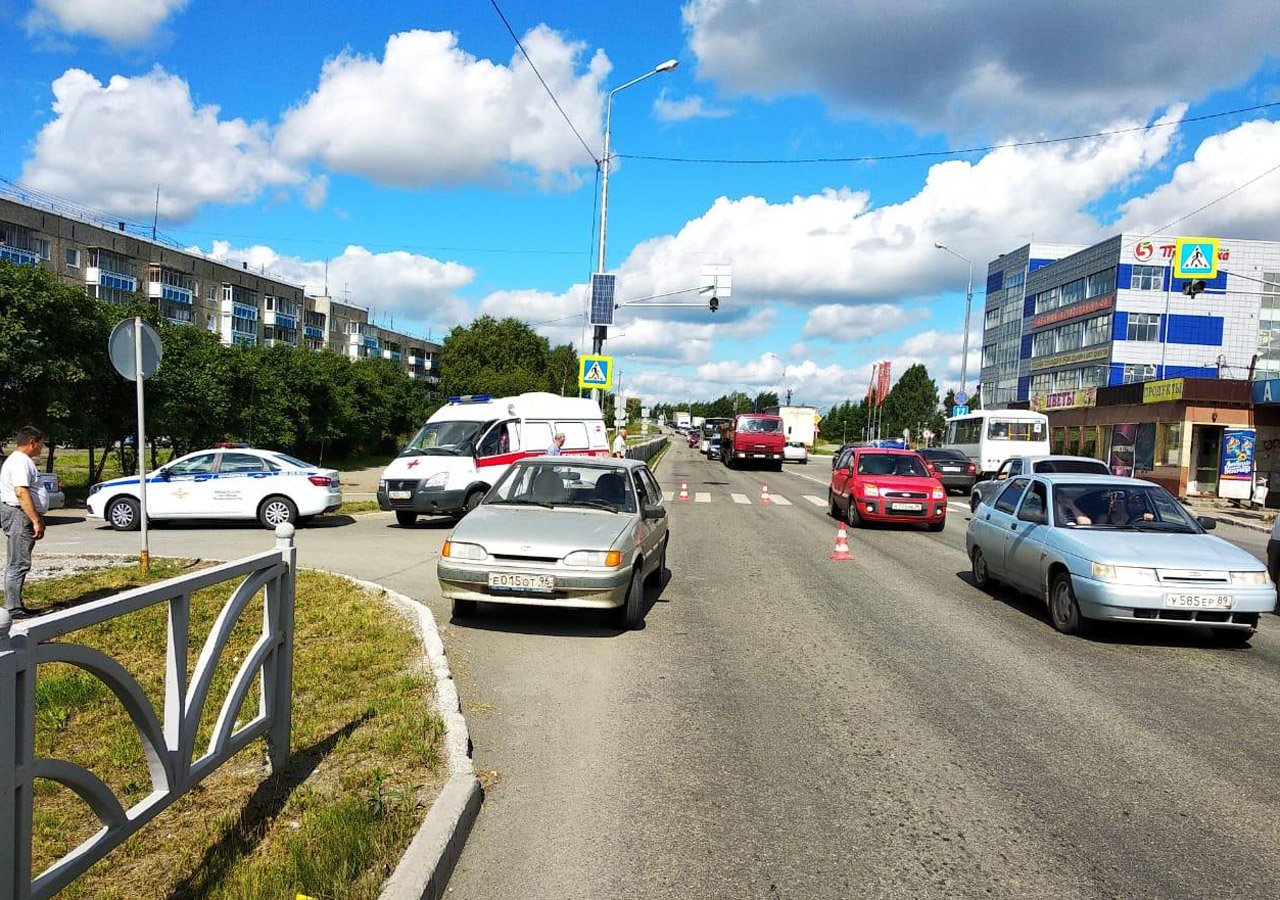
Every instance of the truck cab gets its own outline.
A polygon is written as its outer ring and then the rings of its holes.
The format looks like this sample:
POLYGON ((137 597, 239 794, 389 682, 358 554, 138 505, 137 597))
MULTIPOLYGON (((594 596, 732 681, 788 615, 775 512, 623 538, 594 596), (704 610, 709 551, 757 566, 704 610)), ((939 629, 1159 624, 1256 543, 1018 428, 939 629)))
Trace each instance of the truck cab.
POLYGON ((720 458, 728 468, 746 467, 750 465, 765 465, 779 472, 782 468, 785 449, 785 434, 782 418, 777 415, 762 413, 749 413, 739 415, 721 427, 720 458))

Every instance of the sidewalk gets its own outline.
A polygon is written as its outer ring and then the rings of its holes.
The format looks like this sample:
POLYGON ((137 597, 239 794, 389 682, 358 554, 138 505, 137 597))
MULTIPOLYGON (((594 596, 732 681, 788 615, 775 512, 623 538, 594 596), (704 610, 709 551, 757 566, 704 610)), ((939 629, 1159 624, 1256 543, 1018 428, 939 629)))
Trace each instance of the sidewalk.
POLYGON ((1206 498, 1189 498, 1182 502, 1196 515, 1208 515, 1220 521, 1262 533, 1270 533, 1280 510, 1238 507, 1226 500, 1206 498))

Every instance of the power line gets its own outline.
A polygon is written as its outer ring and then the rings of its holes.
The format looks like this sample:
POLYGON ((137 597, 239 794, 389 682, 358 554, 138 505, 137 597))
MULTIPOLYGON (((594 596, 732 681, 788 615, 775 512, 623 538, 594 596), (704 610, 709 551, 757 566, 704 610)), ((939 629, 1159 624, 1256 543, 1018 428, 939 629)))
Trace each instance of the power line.
POLYGON ((496 1, 497 0, 489 0, 519 49, 558 110, 592 160, 593 164, 598 166, 600 162, 599 158, 589 146, 575 127, 552 90, 542 76, 496 1))
POLYGON ((1280 106, 1280 101, 1183 118, 1173 121, 1152 123, 1144 125, 1068 136, 1027 140, 959 149, 924 151, 895 154, 835 157, 775 158, 708 158, 626 154, 612 154, 618 158, 646 161, 732 165, 783 165, 896 161, 923 158, 956 157, 989 152, 1000 149, 1052 145, 1154 130, 1160 128, 1174 128, 1186 124, 1268 109, 1280 106))

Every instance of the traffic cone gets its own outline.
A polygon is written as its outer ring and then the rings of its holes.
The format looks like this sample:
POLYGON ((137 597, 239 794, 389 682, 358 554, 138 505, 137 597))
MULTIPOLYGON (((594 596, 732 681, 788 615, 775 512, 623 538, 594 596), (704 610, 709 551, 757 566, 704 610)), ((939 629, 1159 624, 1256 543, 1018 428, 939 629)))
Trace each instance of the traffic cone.
POLYGON ((689 501, 689 496, 688 491, 687 482, 682 482, 679 494, 677 499, 680 501, 689 501))
POLYGON ((767 504, 770 502, 769 491, 767 483, 762 483, 762 491, 760 501, 763 504, 767 504))
POLYGON ((842 523, 839 527, 837 533, 834 552, 828 558, 834 561, 852 561, 853 557, 850 551, 847 534, 844 524, 842 523))

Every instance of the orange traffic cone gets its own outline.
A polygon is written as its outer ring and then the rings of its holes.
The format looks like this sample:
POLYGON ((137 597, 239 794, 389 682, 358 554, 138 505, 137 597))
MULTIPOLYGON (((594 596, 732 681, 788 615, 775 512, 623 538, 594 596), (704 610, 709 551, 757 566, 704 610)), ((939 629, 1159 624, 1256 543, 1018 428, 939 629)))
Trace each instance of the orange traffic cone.
POLYGON ((689 497, 687 483, 682 481, 680 490, 677 499, 680 501, 688 501, 689 497))
POLYGON ((844 524, 842 523, 839 527, 837 533, 834 552, 828 558, 834 561, 852 561, 853 557, 850 551, 847 534, 844 524))
POLYGON ((763 504, 767 504, 770 502, 769 491, 767 483, 762 483, 762 491, 760 501, 763 504))

